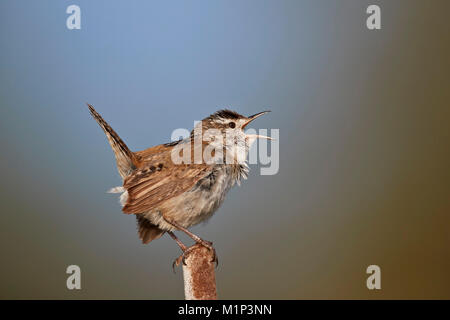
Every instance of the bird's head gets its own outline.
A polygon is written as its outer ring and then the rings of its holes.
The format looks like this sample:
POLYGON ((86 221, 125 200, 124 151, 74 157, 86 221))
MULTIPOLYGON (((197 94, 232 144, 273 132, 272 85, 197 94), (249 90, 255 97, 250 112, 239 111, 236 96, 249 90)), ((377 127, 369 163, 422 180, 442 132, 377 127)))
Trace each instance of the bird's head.
POLYGON ((271 140, 271 138, 263 135, 253 134, 246 134, 244 130, 252 121, 271 111, 265 111, 246 117, 234 111, 224 109, 216 112, 199 122, 191 133, 191 138, 199 134, 201 134, 203 140, 214 147, 219 148, 223 146, 225 151, 233 154, 240 153, 244 157, 245 157, 251 145, 258 139, 267 139, 271 140))
POLYGON ((208 117, 203 120, 202 121, 203 130, 204 132, 209 129, 214 129, 218 130, 223 134, 234 134, 235 136, 244 137, 250 144, 259 138, 266 139, 272 139, 266 136, 254 134, 245 134, 244 130, 252 121, 271 111, 263 111, 253 115, 247 117, 239 114, 237 112, 226 109, 220 110, 212 114, 208 117))

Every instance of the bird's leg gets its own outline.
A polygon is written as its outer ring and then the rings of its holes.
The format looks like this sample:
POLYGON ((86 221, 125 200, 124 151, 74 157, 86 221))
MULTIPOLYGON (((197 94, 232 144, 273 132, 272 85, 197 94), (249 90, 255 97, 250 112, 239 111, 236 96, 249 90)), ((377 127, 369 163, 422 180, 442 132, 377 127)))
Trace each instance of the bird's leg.
POLYGON ((172 231, 167 231, 167 232, 173 240, 177 243, 181 250, 182 250, 183 254, 181 255, 176 259, 174 261, 172 265, 172 267, 175 274, 175 266, 181 265, 180 264, 182 260, 185 265, 184 258, 184 254, 188 249, 188 247, 181 242, 172 231))
POLYGON ((175 240, 178 245, 183 252, 186 251, 187 247, 181 242, 182 241, 178 239, 172 231, 167 231, 167 232, 173 240, 175 240))
POLYGON ((184 232, 185 233, 197 243, 201 244, 210 249, 212 249, 212 242, 204 240, 199 237, 177 223, 169 220, 163 217, 165 221, 179 230, 184 232))
MULTIPOLYGON (((218 265, 218 258, 217 256, 212 242, 204 240, 199 237, 177 223, 169 220, 167 219, 163 216, 164 221, 173 226, 179 230, 184 232, 185 233, 197 243, 207 248, 213 252, 213 257, 212 262, 216 262, 216 265, 218 265)), ((174 264, 179 265, 179 261, 177 261, 181 258, 184 264, 186 264, 185 262, 185 258, 188 253, 194 249, 194 246, 189 247, 184 250, 183 249, 180 245, 181 241, 171 232, 168 234, 179 244, 180 248, 182 248, 183 252, 181 256, 175 260, 174 264)), ((182 245, 185 247, 184 244, 182 245)))

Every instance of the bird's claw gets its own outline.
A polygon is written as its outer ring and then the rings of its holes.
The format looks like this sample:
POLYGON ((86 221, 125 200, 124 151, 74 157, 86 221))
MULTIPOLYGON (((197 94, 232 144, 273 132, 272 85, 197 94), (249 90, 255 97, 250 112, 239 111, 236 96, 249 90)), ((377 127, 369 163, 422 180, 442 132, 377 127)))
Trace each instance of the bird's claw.
POLYGON ((178 267, 181 263, 181 262, 185 265, 186 265, 185 260, 184 253, 181 255, 173 261, 172 266, 173 272, 176 273, 175 268, 176 267, 178 267))
POLYGON ((219 263, 218 261, 218 257, 216 253, 216 251, 213 246, 213 243, 209 241, 203 240, 202 242, 198 242, 198 243, 190 247, 186 248, 180 256, 173 261, 172 267, 175 274, 175 267, 177 267, 182 263, 184 264, 182 265, 187 265, 186 260, 186 258, 190 252, 194 249, 199 245, 200 245, 212 251, 213 255, 213 256, 210 262, 214 262, 216 264, 216 268, 217 268, 219 263))
POLYGON ((216 268, 217 268, 219 263, 218 260, 218 256, 217 256, 215 248, 213 246, 213 242, 212 242, 205 240, 201 240, 203 241, 198 243, 203 246, 211 251, 212 251, 213 255, 212 260, 211 258, 210 262, 214 262, 216 264, 216 268))

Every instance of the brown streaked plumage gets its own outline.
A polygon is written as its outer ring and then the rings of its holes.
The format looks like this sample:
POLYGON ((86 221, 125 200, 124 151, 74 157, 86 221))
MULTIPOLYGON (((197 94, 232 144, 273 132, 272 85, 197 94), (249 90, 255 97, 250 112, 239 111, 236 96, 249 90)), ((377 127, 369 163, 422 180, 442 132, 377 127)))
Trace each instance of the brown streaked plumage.
POLYGON ((208 163, 203 162, 194 162, 196 151, 205 152, 210 144, 214 146, 218 143, 204 138, 206 130, 211 129, 217 130, 225 136, 231 130, 244 145, 245 155, 252 142, 257 138, 269 138, 264 136, 252 135, 246 135, 243 130, 250 122, 266 112, 262 112, 249 117, 243 116, 233 111, 227 110, 220 110, 201 121, 200 123, 185 140, 158 145, 141 151, 132 152, 121 139, 118 135, 96 111, 92 106, 88 104, 90 113, 104 131, 115 155, 118 170, 123 180, 123 186, 110 189, 115 193, 122 193, 120 198, 123 212, 127 214, 135 214, 137 219, 139 237, 143 243, 148 243, 160 237, 167 231, 185 253, 190 250, 180 242, 172 232, 176 230, 183 231, 195 241, 213 250, 212 243, 208 242, 191 233, 187 228, 209 219, 222 203, 227 192, 234 184, 239 182, 242 178, 246 178, 248 169, 246 163, 226 163, 226 154, 235 157, 236 147, 239 142, 232 142, 231 147, 226 145, 216 150, 223 150, 223 156, 219 155, 215 161, 208 163), (185 147, 186 143, 188 147, 182 153, 190 151, 190 163, 173 163, 172 152, 177 148, 185 147), (193 143, 196 139, 200 137, 200 144, 193 143))

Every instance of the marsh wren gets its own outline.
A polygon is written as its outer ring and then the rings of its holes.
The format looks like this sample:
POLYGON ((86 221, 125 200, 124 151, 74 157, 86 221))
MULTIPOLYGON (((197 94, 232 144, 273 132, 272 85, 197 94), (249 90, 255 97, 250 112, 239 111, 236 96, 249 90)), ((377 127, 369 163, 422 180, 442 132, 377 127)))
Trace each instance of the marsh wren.
POLYGON ((265 136, 244 133, 244 129, 250 122, 269 111, 264 111, 248 117, 229 110, 219 110, 196 124, 190 136, 181 140, 159 145, 140 151, 132 152, 118 135, 96 111, 92 106, 88 104, 90 113, 104 131, 115 155, 118 171, 123 180, 123 186, 111 189, 110 193, 121 193, 120 200, 123 212, 127 214, 136 214, 139 238, 146 244, 160 237, 166 232, 177 242, 183 253, 174 263, 179 264, 192 247, 186 247, 172 232, 178 230, 185 233, 196 242, 213 251, 217 263, 217 257, 211 242, 202 239, 187 229, 192 226, 209 219, 222 203, 229 189, 247 177, 248 169, 246 158, 250 146, 258 138, 271 139, 265 136), (206 161, 203 155, 209 152, 211 157, 206 161), (180 163, 175 157, 182 155, 184 160, 180 163), (194 157, 200 153, 200 161, 194 157))

